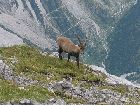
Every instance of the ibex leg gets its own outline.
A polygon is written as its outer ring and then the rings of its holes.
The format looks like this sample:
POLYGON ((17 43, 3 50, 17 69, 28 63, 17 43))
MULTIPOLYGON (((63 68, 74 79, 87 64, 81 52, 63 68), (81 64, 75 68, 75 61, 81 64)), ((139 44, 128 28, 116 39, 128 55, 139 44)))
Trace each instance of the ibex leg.
POLYGON ((70 54, 68 52, 68 63, 70 59, 70 54))
POLYGON ((64 51, 63 50, 60 46, 58 50, 59 56, 59 57, 62 61, 62 55, 60 54, 64 51))
POLYGON ((79 67, 79 56, 77 56, 76 58, 78 69, 79 67))

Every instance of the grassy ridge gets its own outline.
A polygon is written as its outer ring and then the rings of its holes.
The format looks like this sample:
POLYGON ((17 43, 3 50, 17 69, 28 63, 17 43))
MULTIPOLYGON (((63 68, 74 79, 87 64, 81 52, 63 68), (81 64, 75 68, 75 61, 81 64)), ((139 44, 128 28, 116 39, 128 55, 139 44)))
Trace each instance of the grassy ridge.
POLYGON ((18 101, 24 98, 35 100, 39 101, 43 101, 49 98, 54 97, 54 94, 50 92, 45 88, 44 88, 37 86, 30 86, 23 88, 25 89, 20 89, 17 85, 13 84, 9 81, 4 80, 0 79, 0 102, 6 102, 11 100, 18 101))
POLYGON ((43 77, 48 75, 52 75, 50 79, 53 80, 61 80, 66 76, 72 77, 75 80, 81 80, 85 78, 89 79, 94 80, 98 79, 98 77, 91 73, 87 71, 87 72, 85 71, 85 67, 84 65, 80 65, 80 69, 78 69, 75 63, 69 63, 65 60, 59 60, 58 58, 52 57, 51 57, 48 55, 45 56, 41 54, 39 50, 32 48, 28 46, 13 46, 15 47, 4 48, 0 48, 0 53, 8 65, 10 65, 11 64, 13 59, 9 59, 12 58, 16 58, 17 62, 11 66, 15 72, 16 73, 20 74, 21 73, 25 73, 23 74, 30 75, 30 74, 35 77, 33 78, 40 79, 43 75, 43 77), (86 76, 84 75, 85 73, 86 72, 86 76))
MULTIPOLYGON (((51 82, 63 80, 61 79, 68 77, 74 78, 73 79, 72 83, 73 82, 76 86, 79 81, 86 80, 95 81, 99 79, 103 79, 103 77, 98 77, 92 73, 88 71, 85 71, 85 66, 81 64, 80 65, 80 69, 77 68, 76 64, 71 62, 69 63, 65 60, 59 60, 59 59, 55 57, 51 57, 48 55, 42 55, 40 51, 37 49, 35 49, 25 45, 23 46, 14 46, 12 47, 0 48, 0 54, 6 64, 10 65, 16 75, 24 75, 34 80, 36 80, 43 84, 47 84, 51 82), (83 74, 87 73, 86 74, 86 75, 83 74), (14 64, 13 62, 14 60, 14 64)), ((16 84, 12 84, 11 82, 2 82, 3 80, 1 79, 0 81, 4 84, 1 85, 6 87, 7 88, 3 88, 5 92, 2 92, 2 88, 0 91, 0 100, 9 100, 16 99, 18 100, 23 98, 27 98, 36 99, 41 101, 51 97, 51 96, 56 97, 55 95, 50 92, 46 89, 42 88, 37 84, 36 86, 26 87, 27 89, 21 91, 16 84), (8 94, 13 94, 10 96, 8 96, 8 94)), ((91 83, 87 83, 83 86, 87 87, 91 86, 91 83)))
MULTIPOLYGON (((85 103, 86 101, 85 99, 77 98, 69 96, 64 93, 60 91, 57 91, 53 93, 51 92, 46 88, 42 87, 42 84, 46 84, 55 82, 63 80, 63 78, 71 77, 73 85, 78 85, 78 83, 82 81, 87 81, 83 83, 82 82, 81 87, 88 89, 92 86, 94 85, 94 81, 98 81, 99 80, 103 82, 105 82, 105 74, 99 75, 98 75, 91 70, 87 67, 82 64, 80 64, 80 68, 79 70, 74 62, 69 62, 68 64, 67 60, 61 60, 55 57, 54 57, 47 55, 42 54, 40 50, 24 45, 20 46, 16 46, 10 47, 0 48, 0 55, 4 62, 11 67, 15 75, 28 77, 29 78, 33 80, 37 80, 39 82, 33 85, 23 87, 19 86, 12 81, 10 81, 4 80, 1 76, 0 81, 0 102, 3 102, 11 100, 18 101, 24 98, 34 100, 41 102, 51 98, 59 98, 57 97, 63 98, 66 102, 77 103, 85 103)), ((106 89, 121 93, 122 95, 128 92, 128 88, 126 86, 122 85, 114 86, 103 85, 99 86, 98 87, 99 90, 106 89)))

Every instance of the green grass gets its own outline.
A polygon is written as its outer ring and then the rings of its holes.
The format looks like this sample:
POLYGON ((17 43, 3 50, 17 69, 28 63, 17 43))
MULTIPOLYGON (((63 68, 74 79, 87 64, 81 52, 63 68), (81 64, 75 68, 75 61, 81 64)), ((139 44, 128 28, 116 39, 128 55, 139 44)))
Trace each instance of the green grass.
POLYGON ((82 104, 87 103, 85 102, 88 100, 84 99, 77 97, 72 97, 71 95, 65 94, 67 93, 60 91, 62 92, 58 91, 55 91, 55 94, 61 98, 62 99, 63 99, 68 103, 80 103, 82 104))
POLYGON ((99 89, 109 89, 113 91, 121 93, 122 95, 127 92, 128 92, 128 88, 124 85, 119 84, 121 85, 119 85, 118 83, 118 86, 113 85, 115 86, 100 86, 99 89))
MULTIPOLYGON (((84 74, 84 66, 82 65, 80 65, 80 69, 77 68, 76 64, 72 63, 69 63, 65 60, 58 60, 60 59, 53 57, 48 56, 50 55, 45 56, 41 55, 39 50, 32 48, 28 46, 13 46, 15 47, 5 48, 0 48, 0 53, 3 57, 5 59, 6 63, 11 64, 11 58, 15 56, 18 61, 17 63, 12 66, 15 72, 19 74, 22 72, 23 73, 29 74, 34 73, 38 75, 38 74, 43 75, 52 74, 54 75, 52 79, 58 80, 64 78, 62 77, 68 76, 72 77, 78 80, 78 79, 82 79, 84 74)), ((90 77, 95 75, 92 74, 88 74, 90 75, 90 77)))
POLYGON ((45 88, 44 88, 37 86, 29 86, 24 89, 20 89, 17 85, 13 84, 9 81, 4 80, 0 79, 0 102, 10 101, 15 100, 13 101, 18 101, 24 98, 29 99, 36 100, 40 102, 44 102, 43 101, 48 99, 49 98, 54 97, 54 94, 50 92, 45 88))
POLYGON ((67 62, 67 60, 61 60, 57 58, 53 57, 51 57, 48 55, 45 56, 40 54, 40 51, 36 49, 32 48, 28 46, 13 46, 15 47, 4 48, 0 48, 0 53, 4 59, 5 62, 10 65, 12 64, 11 68, 12 67, 14 71, 14 72, 18 74, 23 73, 33 78, 39 80, 43 80, 44 82, 43 78, 48 77, 46 76, 52 75, 50 79, 53 80, 58 81, 63 79, 61 78, 67 77, 71 77, 75 80, 79 81, 85 79, 93 81, 97 79, 98 77, 94 75, 94 74, 87 71, 85 76, 85 66, 81 64, 80 65, 80 69, 77 68, 76 64, 71 62, 67 62), (10 63, 13 61, 9 58, 13 58, 14 56, 18 61, 18 62, 14 64, 10 63))
MULTIPOLYGON (((58 81, 62 80, 62 79, 67 77, 71 77, 73 81, 71 82, 75 83, 75 85, 81 81, 85 80, 88 81, 95 81, 102 77, 99 77, 95 75, 91 72, 87 71, 85 73, 85 69, 86 67, 84 65, 80 64, 80 69, 78 69, 77 65, 73 62, 67 62, 67 60, 61 60, 55 57, 51 57, 48 55, 42 55, 40 52, 40 50, 24 45, 20 46, 16 46, 10 47, 0 48, 0 54, 6 64, 10 65, 16 75, 24 75, 34 80, 38 80, 40 84, 41 83, 45 83, 46 84, 51 82, 58 81), (16 63, 12 63, 12 59, 10 58, 16 58, 17 62, 16 63)), ((37 85, 36 86, 28 87, 30 91, 21 91, 13 85, 9 87, 7 86, 7 93, 10 93, 12 89, 13 91, 9 97, 9 95, 5 93, 1 93, 0 96, 1 97, 0 100, 4 100, 4 99, 8 100, 15 99, 20 99, 25 97, 40 100, 46 100, 46 98, 48 98, 50 94, 47 95, 47 89, 44 89, 37 85), (11 95, 14 94, 15 94, 15 96, 11 95), (32 90, 33 88, 34 92, 32 90)), ((83 87, 88 88, 93 84, 90 82, 85 85, 83 85, 83 87)), ((68 99, 68 101, 73 101, 72 99, 68 99)), ((11 84, 6 83, 6 85, 10 85, 11 84)), ((1 87, 1 83, 0 85, 1 87)))
MULTIPOLYGON (((86 103, 86 100, 73 97, 69 96, 69 95, 62 92, 61 91, 55 92, 55 94, 48 91, 47 88, 44 88, 39 85, 40 84, 47 84, 51 82, 60 81, 64 78, 71 77, 73 85, 76 86, 80 83, 82 82, 81 87, 88 89, 92 86, 93 86, 94 82, 100 80, 101 82, 105 82, 106 75, 105 77, 105 75, 101 73, 101 75, 95 75, 95 73, 87 67, 82 64, 80 64, 80 68, 78 69, 77 65, 73 62, 67 62, 67 60, 59 60, 61 59, 55 57, 51 57, 48 55, 42 55, 40 50, 30 47, 26 45, 25 45, 20 46, 6 47, 0 48, 0 56, 6 64, 10 66, 13 70, 16 76, 17 75, 21 75, 21 74, 33 80, 36 80, 40 83, 29 86, 23 88, 25 89, 19 89, 18 85, 10 81, 7 81, 2 78, 0 78, 0 102, 12 100, 17 101, 18 101, 24 98, 34 100, 40 101, 44 101, 53 97, 59 98, 63 98, 66 102, 71 103, 86 103), (13 58, 15 58, 17 62, 13 63, 13 62, 13 58)), ((110 89, 112 90, 123 94, 128 91, 126 87, 126 86, 120 85, 116 86, 99 86, 99 89, 110 89)))

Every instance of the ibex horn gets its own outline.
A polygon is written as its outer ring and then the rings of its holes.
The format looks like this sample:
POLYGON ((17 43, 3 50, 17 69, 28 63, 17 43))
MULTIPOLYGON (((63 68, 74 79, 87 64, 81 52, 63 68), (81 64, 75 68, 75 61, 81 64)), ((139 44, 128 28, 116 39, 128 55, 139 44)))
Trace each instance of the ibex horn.
POLYGON ((77 36, 76 36, 80 43, 82 43, 81 39, 80 38, 78 34, 77 36))

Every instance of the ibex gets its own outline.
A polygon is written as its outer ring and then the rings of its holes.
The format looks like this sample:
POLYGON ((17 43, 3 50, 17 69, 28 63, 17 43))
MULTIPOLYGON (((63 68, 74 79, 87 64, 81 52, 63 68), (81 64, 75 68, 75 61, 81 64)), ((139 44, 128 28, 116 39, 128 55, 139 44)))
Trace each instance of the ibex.
POLYGON ((70 56, 72 56, 76 57, 77 65, 79 69, 79 57, 80 53, 84 51, 86 44, 86 42, 82 42, 79 36, 77 36, 77 37, 79 41, 79 45, 75 45, 70 39, 63 36, 59 36, 58 38, 57 36, 57 42, 59 49, 58 48, 59 57, 62 61, 62 57, 61 53, 64 52, 68 53, 68 63, 70 59, 70 56))

